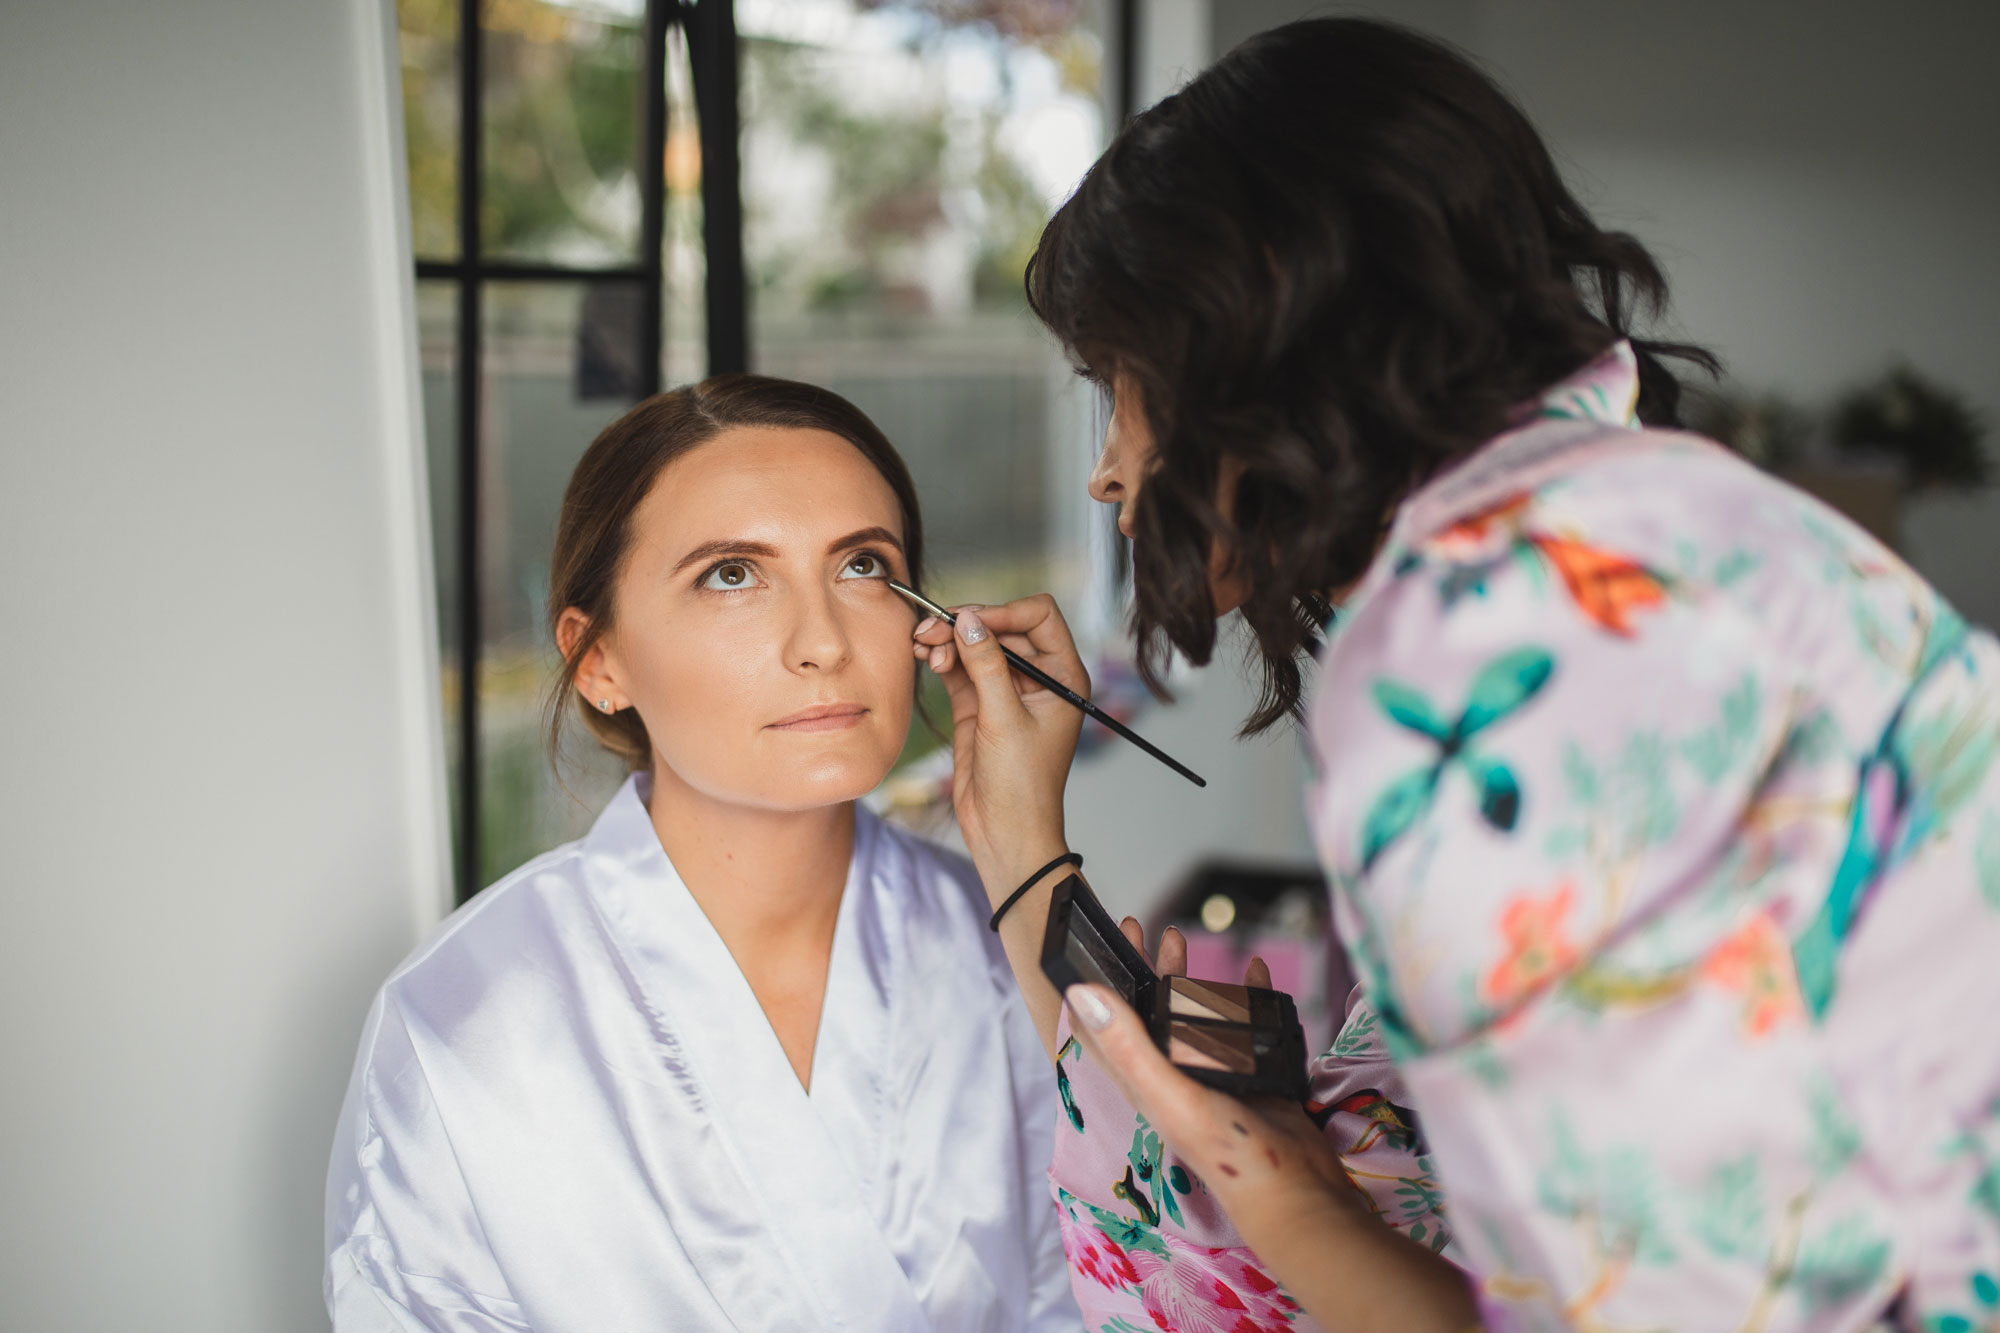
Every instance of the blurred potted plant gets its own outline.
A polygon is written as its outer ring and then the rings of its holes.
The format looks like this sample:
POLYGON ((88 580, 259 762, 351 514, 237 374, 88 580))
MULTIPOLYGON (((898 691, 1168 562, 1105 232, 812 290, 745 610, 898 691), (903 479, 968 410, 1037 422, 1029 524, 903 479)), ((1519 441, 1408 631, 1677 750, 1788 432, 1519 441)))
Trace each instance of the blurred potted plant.
POLYGON ((1846 396, 1833 408, 1829 433, 1837 452, 1851 458, 1883 457, 1899 464, 1907 489, 1917 492, 1948 488, 1976 488, 1988 483, 1989 463, 1982 449, 1983 423, 1962 396, 1924 377, 1905 365, 1896 367, 1879 380, 1846 396))
POLYGON ((1989 465, 1982 449, 1983 424, 1961 396, 1901 365, 1879 379, 1844 395, 1822 421, 1777 395, 1705 394, 1691 399, 1689 426, 1737 450, 1750 460, 1843 513, 1893 548, 1898 545, 1902 500, 1906 494, 1982 486, 1989 479, 1989 465))

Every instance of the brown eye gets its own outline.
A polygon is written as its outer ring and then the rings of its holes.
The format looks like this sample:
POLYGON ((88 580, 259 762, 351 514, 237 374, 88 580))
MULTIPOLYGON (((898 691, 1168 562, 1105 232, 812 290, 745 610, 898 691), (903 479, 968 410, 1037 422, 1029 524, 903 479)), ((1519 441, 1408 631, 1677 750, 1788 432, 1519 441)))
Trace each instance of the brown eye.
POLYGON ((842 578, 855 578, 878 579, 887 577, 887 570, 883 561, 873 553, 864 552, 854 555, 846 564, 842 573, 842 578))
POLYGON ((739 562, 729 562, 714 567, 704 578, 700 586, 708 590, 731 591, 740 590, 753 586, 754 580, 750 567, 739 562))

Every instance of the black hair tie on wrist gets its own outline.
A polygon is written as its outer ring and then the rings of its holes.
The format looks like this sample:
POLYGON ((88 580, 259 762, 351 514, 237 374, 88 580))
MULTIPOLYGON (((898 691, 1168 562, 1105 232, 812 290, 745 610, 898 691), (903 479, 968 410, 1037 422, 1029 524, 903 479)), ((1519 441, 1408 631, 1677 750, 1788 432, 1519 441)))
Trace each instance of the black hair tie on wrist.
POLYGON ((1067 864, 1080 870, 1084 860, 1081 853, 1069 852, 1057 857, 1034 873, 1005 899, 994 912, 989 922, 989 930, 994 933, 998 932, 1000 921, 1007 911, 1036 884, 1052 871, 1067 864))

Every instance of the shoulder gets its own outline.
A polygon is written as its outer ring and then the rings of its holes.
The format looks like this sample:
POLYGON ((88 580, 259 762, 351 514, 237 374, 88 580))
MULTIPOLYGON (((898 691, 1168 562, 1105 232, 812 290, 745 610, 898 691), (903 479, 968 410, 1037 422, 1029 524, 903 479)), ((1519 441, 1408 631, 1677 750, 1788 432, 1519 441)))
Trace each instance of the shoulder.
POLYGON ((521 1016, 512 1012, 544 990, 510 984, 522 977, 546 976, 557 963, 567 970, 569 948, 560 923, 583 908, 583 843, 573 841, 518 867, 440 921, 391 973, 379 989, 364 1037, 356 1071, 357 1080, 416 1057, 406 1031, 413 1025, 446 1042, 464 1031, 504 1024, 521 1016))

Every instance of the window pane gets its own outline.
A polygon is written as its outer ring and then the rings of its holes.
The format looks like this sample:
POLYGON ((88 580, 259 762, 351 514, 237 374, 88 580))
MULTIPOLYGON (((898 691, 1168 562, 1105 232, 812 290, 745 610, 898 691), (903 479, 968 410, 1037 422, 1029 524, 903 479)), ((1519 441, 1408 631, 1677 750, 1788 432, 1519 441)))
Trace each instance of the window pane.
POLYGON ((744 47, 744 190, 755 368, 830 385, 870 412, 905 456, 919 485, 932 544, 933 581, 946 596, 993 602, 1073 577, 1086 539, 1066 493, 1071 454, 1091 451, 1089 405, 1020 295, 1023 267, 1049 214, 1093 160, 1104 137, 1099 85, 1102 45, 1085 6, 1043 2, 940 5, 909 0, 823 0, 809 5, 744 2, 737 6, 744 47))
POLYGON ((667 107, 664 179, 666 190, 663 219, 663 302, 662 385, 671 388, 704 378, 708 364, 706 333, 706 273, 701 186, 702 159, 688 47, 683 27, 677 24, 668 31, 665 73, 667 107))
POLYGON ((482 652, 480 665, 482 885, 559 842, 580 835, 623 775, 620 766, 575 728, 560 782, 545 753, 544 702, 557 656, 545 629, 548 573, 561 499, 574 465, 597 432, 627 409, 636 395, 640 293, 635 283, 491 283, 484 289, 481 468, 482 652))
POLYGON ((421 385, 434 570, 440 638, 441 681, 455 865, 461 828, 460 815, 462 749, 458 715, 461 680, 459 647, 461 634, 458 516, 459 506, 456 373, 458 361, 457 283, 420 280, 416 285, 421 385))
POLYGON ((458 206, 459 0, 398 0, 399 43, 414 252, 421 259, 455 259, 458 255, 456 211, 458 206))
MULTIPOLYGON (((743 48, 743 186, 754 369, 832 386, 871 415, 908 461, 923 503, 932 588, 944 601, 996 601, 1047 588, 1058 593, 1087 646, 1108 617, 1093 613, 1093 567, 1108 565, 1102 534, 1091 527, 1083 486, 1097 443, 1094 399, 1026 308, 1020 281, 1044 222, 1102 149, 1101 40, 1096 5, 1029 0, 944 5, 932 0, 738 0, 743 48)), ((903 756, 907 764, 941 743, 918 725, 903 756)))
POLYGON ((484 7, 484 121, 481 244, 486 257, 574 264, 632 263, 636 258, 641 209, 638 170, 641 117, 643 0, 593 4, 532 0, 507 0, 484 7))

